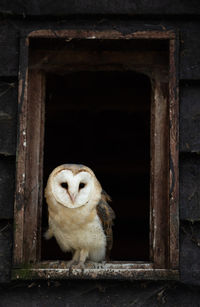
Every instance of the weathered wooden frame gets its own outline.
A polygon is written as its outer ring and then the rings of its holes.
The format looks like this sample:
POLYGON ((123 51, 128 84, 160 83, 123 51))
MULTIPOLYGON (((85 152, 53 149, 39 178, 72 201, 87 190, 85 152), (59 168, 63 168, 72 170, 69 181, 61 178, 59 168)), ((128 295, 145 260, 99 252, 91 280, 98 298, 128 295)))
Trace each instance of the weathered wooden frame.
MULTIPOLYGON (((179 255, 178 170, 178 89, 177 66, 178 42, 177 35, 172 31, 152 31, 136 32, 124 35, 116 31, 87 31, 65 30, 56 31, 46 30, 39 30, 31 33, 21 40, 21 46, 19 84, 19 109, 16 184, 15 206, 14 215, 15 222, 13 266, 12 275, 14 279, 23 278, 27 279, 36 278, 115 278, 138 279, 178 279, 179 255), (46 61, 37 66, 38 61, 29 64, 29 41, 33 38, 61 38, 69 40, 74 39, 128 40, 135 39, 169 40, 169 69, 167 80, 163 86, 163 78, 160 74, 160 68, 153 64, 149 64, 155 55, 147 54, 146 64, 141 62, 141 57, 137 54, 126 54, 131 60, 132 68, 147 74, 152 80, 151 140, 151 197, 150 220, 150 257, 151 261, 146 263, 140 262, 115 262, 107 263, 96 266, 88 266, 84 271, 78 270, 68 271, 65 262, 40 262, 40 252, 42 197, 42 179, 44 124, 44 72, 47 66, 46 61)), ((122 58, 121 63, 127 62, 127 58, 122 58)), ((56 65, 59 66, 59 62, 54 56, 56 65)), ((108 69, 103 61, 101 65, 108 69)), ((116 56, 112 53, 112 58, 116 56)))

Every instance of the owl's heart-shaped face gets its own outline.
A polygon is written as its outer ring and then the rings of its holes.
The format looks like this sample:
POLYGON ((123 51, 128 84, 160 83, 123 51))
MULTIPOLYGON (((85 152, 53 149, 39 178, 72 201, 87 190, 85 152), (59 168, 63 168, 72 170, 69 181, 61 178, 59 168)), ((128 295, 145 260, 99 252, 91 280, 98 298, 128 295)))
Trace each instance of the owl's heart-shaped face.
POLYGON ((53 178, 52 183, 52 192, 57 202, 66 207, 71 208, 77 208, 87 204, 90 199, 94 189, 94 180, 91 174, 85 171, 81 171, 75 174, 70 170, 65 169, 56 173, 53 178))

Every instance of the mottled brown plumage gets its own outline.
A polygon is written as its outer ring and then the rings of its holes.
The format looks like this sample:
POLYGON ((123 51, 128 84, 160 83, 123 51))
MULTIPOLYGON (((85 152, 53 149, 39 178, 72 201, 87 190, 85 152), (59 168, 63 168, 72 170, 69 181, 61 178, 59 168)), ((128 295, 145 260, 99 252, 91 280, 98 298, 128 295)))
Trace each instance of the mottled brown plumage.
POLYGON ((111 201, 111 199, 109 195, 103 190, 102 191, 101 198, 97 206, 97 213, 101 221, 106 237, 107 242, 106 249, 106 260, 108 261, 110 257, 110 253, 113 245, 113 232, 112 234, 113 219, 115 218, 115 214, 113 210, 109 205, 107 202, 107 201, 111 201))

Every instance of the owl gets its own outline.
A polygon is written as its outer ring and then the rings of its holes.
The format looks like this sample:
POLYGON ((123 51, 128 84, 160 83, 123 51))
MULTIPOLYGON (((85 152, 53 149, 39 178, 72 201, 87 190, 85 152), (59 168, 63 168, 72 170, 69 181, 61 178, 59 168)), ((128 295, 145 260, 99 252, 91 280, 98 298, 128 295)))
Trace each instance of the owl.
POLYGON ((73 164, 64 164, 55 168, 49 176, 45 190, 45 196, 48 207, 48 215, 49 226, 44 238, 49 239, 55 237, 62 251, 72 253, 72 260, 68 262, 68 267, 76 266, 78 268, 84 268, 84 264, 87 259, 95 262, 99 262, 109 258, 113 240, 112 231, 113 219, 116 217, 114 212, 107 202, 111 200, 109 196, 103 191, 101 186, 95 175, 91 169, 83 165, 73 164))

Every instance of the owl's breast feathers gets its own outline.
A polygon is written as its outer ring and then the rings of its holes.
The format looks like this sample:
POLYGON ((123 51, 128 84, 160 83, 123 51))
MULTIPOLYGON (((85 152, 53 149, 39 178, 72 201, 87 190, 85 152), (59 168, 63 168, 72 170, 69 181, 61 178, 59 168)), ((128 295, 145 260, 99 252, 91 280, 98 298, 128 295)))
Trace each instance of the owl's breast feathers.
POLYGON ((102 225, 106 238, 107 242, 106 251, 106 260, 109 260, 110 252, 112 248, 113 242, 113 232, 112 234, 113 219, 115 218, 115 214, 113 210, 109 205, 107 202, 107 201, 111 201, 111 199, 107 193, 103 190, 102 191, 101 198, 96 208, 97 209, 97 213, 101 221, 102 225))

